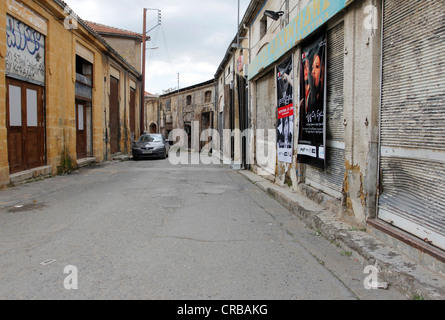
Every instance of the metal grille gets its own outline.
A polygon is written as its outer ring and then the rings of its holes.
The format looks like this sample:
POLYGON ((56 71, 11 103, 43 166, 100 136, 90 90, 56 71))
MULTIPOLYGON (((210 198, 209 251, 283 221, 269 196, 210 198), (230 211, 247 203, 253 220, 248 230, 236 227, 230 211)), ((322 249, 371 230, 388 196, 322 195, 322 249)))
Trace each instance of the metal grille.
POLYGON ((276 106, 276 101, 273 101, 275 95, 270 93, 274 92, 275 78, 274 80, 275 72, 271 71, 257 81, 256 96, 257 103, 256 107, 257 119, 256 128, 265 130, 261 136, 259 131, 256 132, 256 164, 260 167, 265 170, 267 174, 274 175, 276 170, 277 152, 276 136, 269 136, 269 130, 275 134, 276 125, 277 119, 277 109, 271 106, 276 106))
POLYGON ((345 152, 343 148, 328 147, 333 142, 337 145, 345 143, 343 122, 344 118, 344 97, 343 93, 344 85, 344 24, 343 22, 328 31, 328 43, 327 86, 327 136, 328 146, 326 150, 327 160, 327 167, 325 171, 313 167, 307 166, 306 171, 307 184, 311 185, 310 181, 312 181, 334 191, 331 195, 338 196, 343 190, 343 185, 345 173, 345 152))
POLYGON ((441 150, 445 151, 445 63, 445 16, 443 8, 444 2, 435 0, 416 1, 406 0, 385 1, 385 6, 383 50, 383 96, 381 127, 382 133, 382 145, 389 146, 441 150))
MULTIPOLYGON (((426 223, 429 221, 440 221, 443 223, 437 225, 438 229, 445 235, 445 174, 445 163, 443 164, 427 161, 421 161, 413 159, 391 158, 382 158, 382 165, 383 183, 386 191, 381 198, 381 204, 387 206, 392 206, 394 210, 398 211, 403 214, 413 214, 415 219, 420 219, 426 223), (433 191, 439 189, 437 193, 433 191), (399 197, 401 201, 397 201, 399 197)), ((437 223, 433 223, 432 227, 437 223)))
POLYGON ((343 123, 344 117, 344 89, 344 24, 343 22, 328 32, 328 54, 327 77, 327 140, 344 142, 344 127, 343 123))
POLYGON ((384 5, 383 59, 382 107, 381 112, 381 148, 392 152, 381 152, 381 167, 383 192, 379 200, 379 217, 423 239, 430 238, 431 234, 436 234, 434 245, 445 249, 445 86, 445 14, 443 8, 443 1, 429 0, 422 1, 400 0, 385 0, 384 5))
MULTIPOLYGON (((334 196, 340 197, 340 193, 341 193, 343 189, 343 185, 345 174, 345 150, 340 149, 327 147, 327 154, 328 154, 326 170, 324 171, 314 167, 307 166, 306 171, 306 177, 310 180, 316 183, 335 191, 336 194, 331 194, 334 196)), ((310 182, 307 183, 310 185, 310 182)))

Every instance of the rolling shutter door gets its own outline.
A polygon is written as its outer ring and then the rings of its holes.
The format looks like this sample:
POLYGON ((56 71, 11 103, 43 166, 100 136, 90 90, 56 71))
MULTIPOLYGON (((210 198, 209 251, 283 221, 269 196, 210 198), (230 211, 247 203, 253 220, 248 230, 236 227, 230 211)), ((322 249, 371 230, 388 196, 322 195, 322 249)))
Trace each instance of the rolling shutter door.
POLYGON ((379 201, 379 218, 392 224, 440 248, 445 249, 445 66, 445 17, 442 1, 430 0, 422 1, 400 0, 386 0, 384 6, 382 103, 381 114, 381 181, 382 189, 379 201))
POLYGON ((275 175, 277 158, 276 130, 271 130, 271 128, 276 128, 277 114, 276 103, 274 100, 275 96, 275 72, 271 71, 256 81, 256 103, 257 121, 256 125, 257 129, 256 136, 256 159, 255 164, 262 170, 261 174, 266 175, 275 175), (273 137, 268 134, 273 132, 273 137))
POLYGON ((327 167, 325 171, 310 166, 306 166, 306 183, 327 193, 340 199, 343 188, 343 184, 345 173, 345 146, 344 127, 343 123, 344 117, 344 98, 343 94, 344 80, 344 23, 342 22, 332 29, 328 31, 328 42, 327 46, 328 52, 327 75, 327 167))

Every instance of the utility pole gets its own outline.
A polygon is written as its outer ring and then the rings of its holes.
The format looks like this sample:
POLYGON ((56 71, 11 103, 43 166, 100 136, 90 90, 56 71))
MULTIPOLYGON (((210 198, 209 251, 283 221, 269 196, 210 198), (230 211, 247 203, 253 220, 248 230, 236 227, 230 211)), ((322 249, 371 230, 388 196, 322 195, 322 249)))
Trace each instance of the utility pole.
POLYGON ((148 9, 144 8, 143 15, 143 25, 142 46, 142 83, 141 102, 140 123, 140 129, 141 135, 144 133, 145 129, 145 93, 146 71, 146 50, 147 32, 146 30, 147 10, 148 9))
MULTIPOLYGON (((161 25, 161 10, 157 9, 151 9, 143 8, 143 23, 142 46, 142 87, 141 98, 140 127, 141 135, 145 130, 145 97, 146 75, 146 54, 147 50, 146 43, 149 38, 147 36, 148 32, 161 25), (147 31, 147 10, 154 10, 158 11, 158 22, 156 26, 151 29, 147 31)), ((159 122, 158 125, 159 127, 159 122)))

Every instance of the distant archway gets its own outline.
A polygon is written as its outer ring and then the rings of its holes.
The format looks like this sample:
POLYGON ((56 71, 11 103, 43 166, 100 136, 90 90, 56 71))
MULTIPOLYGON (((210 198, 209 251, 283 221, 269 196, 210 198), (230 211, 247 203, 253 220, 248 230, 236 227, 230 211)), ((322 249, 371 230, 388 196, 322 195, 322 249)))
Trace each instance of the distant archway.
POLYGON ((157 125, 155 123, 151 123, 153 124, 150 124, 149 128, 149 132, 152 134, 158 133, 157 132, 157 125))

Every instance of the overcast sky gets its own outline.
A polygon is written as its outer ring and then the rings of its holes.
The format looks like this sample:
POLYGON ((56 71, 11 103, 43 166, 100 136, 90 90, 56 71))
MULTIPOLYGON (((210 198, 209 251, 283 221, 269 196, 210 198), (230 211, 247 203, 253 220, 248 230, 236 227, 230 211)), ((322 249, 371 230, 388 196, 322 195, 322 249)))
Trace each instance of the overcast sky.
MULTIPOLYGON (((146 47, 159 47, 158 50, 147 50, 147 66, 146 91, 153 93, 160 93, 164 90, 178 87, 177 73, 180 74, 179 86, 182 88, 213 79, 215 73, 237 31, 238 7, 238 0, 162 0, 65 0, 69 7, 82 19, 136 32, 142 33, 143 27, 143 8, 160 9, 162 13, 162 25, 153 29, 149 34, 152 39, 146 47)), ((158 11, 148 11, 148 30, 156 26, 158 17, 158 11)), ((251 0, 240 0, 240 19, 242 19, 251 0)))

